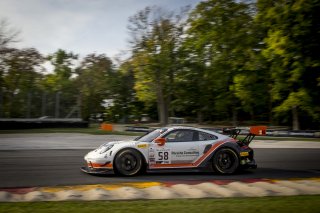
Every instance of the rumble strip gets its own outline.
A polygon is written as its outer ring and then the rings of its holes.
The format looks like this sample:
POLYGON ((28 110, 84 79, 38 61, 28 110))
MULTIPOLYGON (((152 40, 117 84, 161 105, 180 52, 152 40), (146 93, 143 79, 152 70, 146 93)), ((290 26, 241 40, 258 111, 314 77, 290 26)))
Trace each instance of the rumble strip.
POLYGON ((0 189, 0 202, 16 202, 39 201, 54 201, 77 200, 125 200, 148 199, 168 199, 191 198, 206 198, 243 197, 283 196, 298 195, 307 195, 320 194, 320 178, 310 178, 308 179, 274 180, 270 179, 248 179, 240 181, 220 180, 213 180, 204 182, 196 181, 172 182, 146 182, 132 183, 110 184, 85 185, 71 186, 45 187, 21 188, 4 188, 0 189))

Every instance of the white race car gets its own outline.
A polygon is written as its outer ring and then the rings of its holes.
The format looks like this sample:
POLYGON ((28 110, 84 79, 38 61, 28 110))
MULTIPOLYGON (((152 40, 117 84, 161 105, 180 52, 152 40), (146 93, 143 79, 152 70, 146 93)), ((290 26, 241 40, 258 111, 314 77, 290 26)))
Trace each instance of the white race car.
POLYGON ((215 132, 203 129, 188 127, 167 127, 154 130, 132 141, 123 141, 109 142, 90 152, 84 158, 86 165, 80 169, 87 173, 96 174, 108 172, 112 170, 117 174, 125 176, 131 176, 136 175, 147 170, 201 168, 205 168, 211 165, 215 172, 223 174, 231 174, 242 168, 256 168, 257 166, 253 157, 253 151, 248 145, 256 134, 265 135, 265 127, 257 127, 251 128, 247 137, 241 141, 235 139, 240 132, 235 128, 232 135, 236 137, 223 135, 215 132))

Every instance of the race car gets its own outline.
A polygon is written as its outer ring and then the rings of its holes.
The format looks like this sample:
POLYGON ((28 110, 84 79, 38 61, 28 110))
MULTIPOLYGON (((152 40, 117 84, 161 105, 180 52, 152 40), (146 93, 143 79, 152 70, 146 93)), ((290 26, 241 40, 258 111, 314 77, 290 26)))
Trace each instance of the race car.
POLYGON ((229 129, 231 136, 227 136, 210 130, 183 126, 181 127, 166 127, 156 129, 142 136, 130 141, 120 141, 110 142, 103 144, 98 148, 90 152, 84 157, 85 166, 80 169, 86 173, 97 174, 103 174, 113 170, 117 175, 128 176, 133 176, 149 170, 174 169, 195 169, 212 167, 215 172, 222 174, 232 174, 240 169, 253 168, 257 167, 254 157, 254 152, 248 145, 256 135, 264 135, 266 130, 264 126, 251 127, 247 136, 242 140, 236 139, 240 132, 240 129, 229 129))

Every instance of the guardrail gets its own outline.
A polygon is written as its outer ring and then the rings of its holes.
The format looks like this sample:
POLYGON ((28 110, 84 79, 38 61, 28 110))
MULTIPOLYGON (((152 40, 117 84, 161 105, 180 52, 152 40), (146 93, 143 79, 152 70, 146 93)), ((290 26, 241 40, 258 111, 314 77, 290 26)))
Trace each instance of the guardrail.
POLYGON ((148 127, 134 126, 126 126, 126 127, 125 131, 138 132, 150 132, 153 128, 148 127))
POLYGON ((89 125, 87 121, 81 121, 83 120, 77 118, 73 119, 67 118, 69 119, 64 119, 60 118, 58 119, 52 118, 49 119, 0 119, 0 128, 1 130, 20 129, 29 129, 50 128, 85 128, 89 125))

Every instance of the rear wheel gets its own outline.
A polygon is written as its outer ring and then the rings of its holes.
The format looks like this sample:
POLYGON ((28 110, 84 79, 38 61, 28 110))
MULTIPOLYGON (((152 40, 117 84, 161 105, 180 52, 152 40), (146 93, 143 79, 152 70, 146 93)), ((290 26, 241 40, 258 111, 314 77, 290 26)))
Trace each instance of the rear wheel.
POLYGON ((127 149, 119 152, 116 156, 114 161, 115 171, 118 174, 125 176, 132 176, 137 174, 142 170, 143 164, 141 155, 138 151, 131 149, 127 149))
POLYGON ((219 173, 222 174, 230 174, 235 173, 239 166, 239 158, 235 151, 229 148, 223 148, 219 150, 214 154, 213 161, 212 160, 214 170, 219 173))

